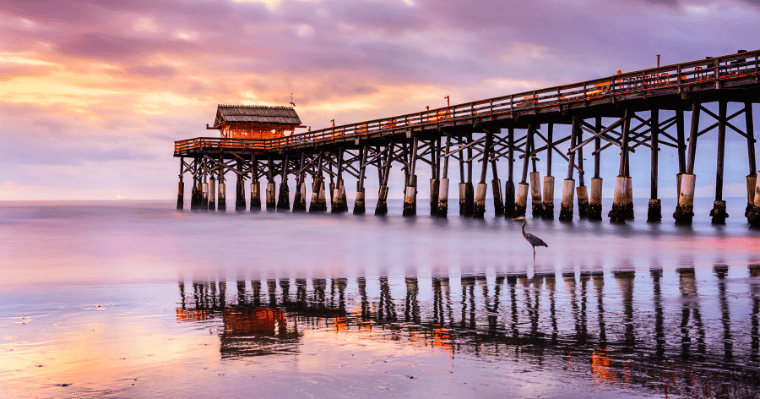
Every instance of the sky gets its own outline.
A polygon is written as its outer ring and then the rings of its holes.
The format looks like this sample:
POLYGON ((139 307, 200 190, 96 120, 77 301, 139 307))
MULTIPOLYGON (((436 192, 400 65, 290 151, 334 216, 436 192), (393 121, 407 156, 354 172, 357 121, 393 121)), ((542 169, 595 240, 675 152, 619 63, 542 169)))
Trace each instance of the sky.
MULTIPOLYGON (((315 129, 329 126, 331 118, 339 125, 445 106, 448 94, 453 104, 608 76, 618 70, 627 71, 653 67, 660 53, 663 65, 757 49, 760 35, 760 0, 619 0, 615 1, 539 0, 525 2, 430 0, 238 0, 162 1, 96 0, 74 2, 49 0, 9 0, 0 5, 0 200, 115 199, 119 196, 135 199, 175 199, 179 160, 172 157, 174 140, 214 135, 204 127, 213 121, 217 104, 288 105, 291 94, 303 123, 315 129)), ((729 134, 728 150, 742 154, 727 159, 726 183, 741 194, 746 168, 746 146, 739 135, 729 134)), ((675 187, 672 157, 663 153, 661 180, 675 187)), ((700 180, 701 166, 697 165, 698 192, 708 192, 712 177, 700 180)), ((699 150, 712 153, 710 135, 699 150)), ((617 169, 613 157, 608 159, 611 178, 617 169)))

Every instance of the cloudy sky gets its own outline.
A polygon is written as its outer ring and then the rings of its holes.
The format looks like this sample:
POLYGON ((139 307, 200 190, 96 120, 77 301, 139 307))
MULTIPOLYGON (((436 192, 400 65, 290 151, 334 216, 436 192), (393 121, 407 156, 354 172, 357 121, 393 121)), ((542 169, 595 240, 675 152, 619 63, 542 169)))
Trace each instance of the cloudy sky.
MULTIPOLYGON (((167 199, 175 197, 179 161, 172 158, 173 140, 209 135, 204 124, 212 123, 217 103, 285 105, 292 94, 303 123, 318 128, 327 126, 331 118, 342 124, 446 105, 443 97, 450 94, 453 104, 558 84, 564 84, 654 66, 657 53, 666 64, 757 49, 760 32, 760 0, 635 0, 599 1, 568 0, 502 1, 404 0, 233 0, 163 1, 97 0, 75 2, 50 0, 7 0, 0 2, 0 199, 114 199, 117 195, 148 199, 167 199)), ((736 169, 738 178, 727 182, 739 182, 747 172, 736 169)))

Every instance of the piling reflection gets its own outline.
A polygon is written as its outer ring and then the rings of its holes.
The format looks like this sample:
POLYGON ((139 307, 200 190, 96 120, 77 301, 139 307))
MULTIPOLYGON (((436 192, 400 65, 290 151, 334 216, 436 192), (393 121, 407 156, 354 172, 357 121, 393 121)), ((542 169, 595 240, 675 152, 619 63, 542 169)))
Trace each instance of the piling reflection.
POLYGON ((595 383, 658 394, 709 397, 755 397, 760 379, 760 265, 751 265, 741 279, 731 278, 731 271, 724 265, 716 265, 710 278, 697 278, 694 268, 684 267, 668 273, 655 263, 647 274, 623 269, 608 274, 601 271, 564 272, 559 279, 554 273, 526 274, 464 275, 453 280, 444 275, 421 280, 416 277, 277 279, 237 281, 237 292, 228 297, 226 282, 180 282, 177 321, 184 323, 205 323, 218 329, 221 358, 231 360, 243 357, 297 354, 305 334, 316 330, 355 335, 357 339, 395 341, 402 345, 424 346, 449 353, 452 358, 463 356, 483 357, 492 361, 509 359, 526 363, 526 367, 549 367, 580 374, 595 383), (700 295, 701 290, 715 295, 700 295), (267 294, 261 293, 265 282, 267 294), (736 314, 743 308, 747 314, 736 314))

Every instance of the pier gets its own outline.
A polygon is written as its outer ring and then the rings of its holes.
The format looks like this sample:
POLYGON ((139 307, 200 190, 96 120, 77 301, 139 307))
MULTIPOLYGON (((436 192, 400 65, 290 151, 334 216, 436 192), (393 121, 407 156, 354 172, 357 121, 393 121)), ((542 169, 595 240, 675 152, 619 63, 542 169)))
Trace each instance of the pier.
MULTIPOLYGON (((386 215, 390 174, 395 165, 403 170, 405 216, 417 215, 417 192, 427 184, 417 181, 418 167, 430 167, 430 214, 445 217, 449 211, 450 171, 458 181, 459 215, 483 218, 487 208, 486 198, 490 181, 495 215, 509 217, 523 216, 530 210, 533 216, 554 219, 555 162, 563 168, 559 220, 570 221, 575 217, 602 220, 602 180, 615 178, 612 207, 606 217, 619 224, 633 218, 633 185, 629 155, 638 149, 649 152, 651 176, 647 218, 654 223, 662 219, 659 185, 659 151, 671 151, 678 156, 677 205, 672 214, 677 224, 692 224, 694 195, 696 186, 695 163, 714 162, 716 166, 714 206, 709 215, 715 224, 723 224, 728 217, 723 192, 726 135, 735 133, 746 138, 748 166, 746 219, 751 226, 760 226, 760 183, 757 178, 752 104, 760 102, 760 50, 756 50, 604 77, 599 79, 449 106, 420 112, 294 134, 301 123, 292 107, 220 106, 214 126, 221 137, 199 137, 175 142, 174 156, 180 158, 177 209, 184 209, 184 175, 191 175, 190 205, 193 210, 226 210, 225 184, 228 174, 236 179, 235 210, 240 211, 262 209, 260 179, 266 179, 265 203, 266 209, 336 213, 349 211, 345 178, 351 176, 356 182, 353 214, 366 213, 365 184, 367 167, 376 168, 379 186, 374 215, 386 215), (717 130, 718 150, 714 158, 696 159, 699 136, 717 130), (619 153, 619 166, 611 176, 601 170, 601 154, 604 150, 619 153), (504 184, 497 173, 500 161, 508 164, 504 184), (228 127, 235 123, 249 126, 236 135, 228 127), (295 178, 295 198, 291 205, 289 179, 295 178), (537 168, 537 160, 546 159, 545 177, 537 168), (557 134, 559 125, 569 125, 569 134, 557 134), (739 104, 739 110, 728 115, 728 104, 739 104), (306 177, 311 179, 311 197, 306 190, 306 177), (708 103, 717 105, 717 113, 707 108, 708 103), (732 121, 743 115, 744 126, 732 121), (593 158, 584 166, 584 152, 593 158), (233 108, 239 114, 226 118, 233 108), (281 176, 278 191, 274 177, 281 176)), ((712 183, 705 175, 700 181, 712 183)))

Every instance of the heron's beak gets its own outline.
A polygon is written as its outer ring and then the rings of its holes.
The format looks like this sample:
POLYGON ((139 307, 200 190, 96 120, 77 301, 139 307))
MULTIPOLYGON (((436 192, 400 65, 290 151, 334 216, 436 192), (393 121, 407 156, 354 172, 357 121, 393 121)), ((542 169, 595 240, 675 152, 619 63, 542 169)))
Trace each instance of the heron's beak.
POLYGON ((523 217, 516 217, 518 218, 514 218, 513 221, 523 220, 525 218, 523 217))

